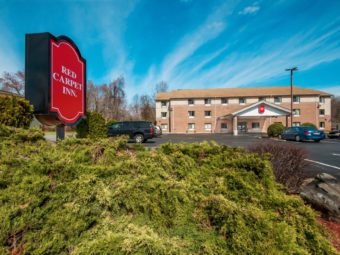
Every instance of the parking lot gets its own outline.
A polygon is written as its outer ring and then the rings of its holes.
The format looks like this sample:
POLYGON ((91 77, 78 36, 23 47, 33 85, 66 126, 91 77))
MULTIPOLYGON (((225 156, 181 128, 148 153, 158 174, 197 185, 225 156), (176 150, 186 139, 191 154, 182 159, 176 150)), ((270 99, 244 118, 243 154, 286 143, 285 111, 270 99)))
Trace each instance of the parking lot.
POLYGON ((220 144, 223 144, 235 147, 245 147, 245 148, 251 144, 265 140, 271 140, 280 143, 291 143, 302 148, 306 149, 309 155, 306 160, 311 163, 311 167, 307 171, 308 176, 314 176, 318 173, 325 172, 333 175, 340 179, 340 140, 328 139, 323 140, 319 143, 311 142, 301 142, 278 140, 279 139, 261 138, 260 136, 252 135, 246 135, 234 136, 227 134, 163 134, 162 137, 152 139, 143 144, 147 147, 155 147, 167 142, 179 143, 180 142, 185 142, 189 143, 207 141, 215 141, 220 144))

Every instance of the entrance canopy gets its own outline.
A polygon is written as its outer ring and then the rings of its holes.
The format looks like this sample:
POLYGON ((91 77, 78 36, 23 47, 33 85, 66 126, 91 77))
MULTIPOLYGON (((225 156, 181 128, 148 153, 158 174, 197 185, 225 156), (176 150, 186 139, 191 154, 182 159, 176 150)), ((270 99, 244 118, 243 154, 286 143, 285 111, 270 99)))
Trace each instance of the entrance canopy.
POLYGON ((268 117, 285 116, 289 116, 290 114, 290 110, 288 109, 266 101, 260 101, 258 102, 253 104, 249 106, 247 106, 241 109, 221 117, 218 119, 228 119, 232 118, 236 116, 241 117, 268 117))
POLYGON ((286 123, 288 117, 291 113, 289 109, 288 109, 266 101, 260 101, 251 105, 230 113, 224 116, 219 117, 218 119, 232 119, 233 123, 233 131, 234 135, 238 135, 237 126, 237 122, 238 118, 250 118, 271 117, 286 116, 286 123))

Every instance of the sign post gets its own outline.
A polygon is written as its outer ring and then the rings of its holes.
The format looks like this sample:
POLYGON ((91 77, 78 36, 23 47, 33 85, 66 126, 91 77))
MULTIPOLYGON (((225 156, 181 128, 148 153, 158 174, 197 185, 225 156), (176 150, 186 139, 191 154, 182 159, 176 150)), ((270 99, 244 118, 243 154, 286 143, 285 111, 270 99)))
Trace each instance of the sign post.
POLYGON ((26 34, 26 41, 25 81, 25 97, 34 107, 34 113, 37 119, 43 124, 56 126, 56 131, 57 139, 64 139, 64 129, 65 125, 70 126, 76 125, 86 114, 86 61, 81 55, 78 48, 72 40, 65 36, 55 37, 49 33, 38 33, 36 34, 26 34))

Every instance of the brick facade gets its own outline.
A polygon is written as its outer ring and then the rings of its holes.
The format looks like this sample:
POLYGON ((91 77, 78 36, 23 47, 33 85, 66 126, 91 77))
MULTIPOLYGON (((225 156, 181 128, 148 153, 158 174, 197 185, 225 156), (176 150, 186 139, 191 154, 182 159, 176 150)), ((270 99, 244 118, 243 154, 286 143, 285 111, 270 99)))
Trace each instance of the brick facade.
MULTIPOLYGON (((233 119, 229 116, 238 111, 257 103, 261 99, 290 111, 290 87, 268 87, 264 88, 249 89, 245 88, 229 89, 220 89, 216 91, 210 89, 204 90, 178 90, 165 93, 159 93, 156 97, 156 118, 157 124, 162 126, 163 132, 180 133, 218 133, 222 132, 229 133, 233 133, 233 119), (275 102, 274 97, 279 97, 281 102, 275 102), (189 111, 193 111, 195 115, 189 117, 189 111), (245 98, 245 103, 243 104, 240 98, 245 98), (193 100, 194 104, 190 104, 193 100), (286 90, 281 89, 286 88, 286 90)), ((294 102, 293 107, 298 115, 293 115, 293 121, 295 125, 309 122, 326 131, 331 129, 331 95, 321 91, 309 89, 303 89, 294 87, 295 95, 299 97, 299 102, 294 102)), ((280 122, 286 126, 286 116, 270 117, 261 117, 257 116, 249 117, 243 117, 241 116, 237 118, 237 122, 240 129, 246 127, 246 132, 265 133, 269 125, 275 122, 280 122)), ((290 117, 288 117, 288 126, 290 126, 290 117)))

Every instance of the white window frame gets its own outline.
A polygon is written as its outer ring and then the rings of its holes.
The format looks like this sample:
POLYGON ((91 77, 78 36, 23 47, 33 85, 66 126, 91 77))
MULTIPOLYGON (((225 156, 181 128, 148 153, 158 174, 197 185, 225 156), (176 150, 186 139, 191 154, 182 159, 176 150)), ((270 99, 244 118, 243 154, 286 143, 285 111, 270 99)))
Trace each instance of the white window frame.
POLYGON ((195 130, 195 123, 188 123, 188 130, 195 130), (189 127, 192 126, 191 128, 189 127))
POLYGON ((258 99, 259 103, 261 101, 266 101, 266 97, 259 97, 258 99))
POLYGON ((298 127, 301 126, 301 122, 293 122, 292 126, 294 127, 298 127))
POLYGON ((299 109, 293 109, 293 116, 300 116, 301 114, 301 110, 299 109), (295 112, 298 111, 298 113, 295 112))
POLYGON ((320 129, 324 129, 325 127, 325 123, 326 122, 323 121, 319 122, 319 127, 320 129), (324 124, 321 124, 322 123, 324 124))
POLYGON ((220 129, 221 128, 223 130, 227 130, 228 128, 228 123, 221 123, 220 129), (225 128, 221 126, 224 124, 227 126, 225 128))
POLYGON ((167 117, 167 112, 161 112, 161 117, 162 119, 166 119, 167 117), (165 116, 162 115, 165 113, 165 116))
POLYGON ((221 98, 221 103, 222 105, 226 105, 230 103, 229 102, 228 98, 221 98), (227 100, 226 101, 224 104, 223 100, 227 100))
POLYGON ((293 102, 295 104, 299 104, 301 99, 299 95, 293 95, 293 102), (299 99, 296 101, 294 99, 295 98, 299 99))
POLYGON ((193 106, 195 104, 195 100, 193 99, 188 99, 188 104, 189 106, 193 106), (191 102, 193 103, 190 103, 191 102))
POLYGON ((325 109, 323 109, 319 109, 319 116, 325 116, 325 109), (323 111, 323 113, 322 115, 321 110, 323 111))
POLYGON ((212 129, 212 124, 210 123, 205 123, 204 126, 204 130, 207 131, 211 131, 212 129), (210 128, 206 128, 208 127, 205 125, 210 125, 210 128))
POLYGON ((260 122, 252 122, 252 129, 260 129, 260 122), (253 127, 253 124, 258 124, 258 127, 253 127))
POLYGON ((210 98, 205 98, 204 100, 204 104, 208 106, 212 104, 212 99, 210 98), (208 100, 208 104, 207 102, 208 100))
POLYGON ((274 103, 277 104, 281 104, 282 102, 282 97, 280 96, 274 96, 274 103), (277 103, 275 99, 279 99, 279 100, 277 103))
POLYGON ((161 103, 161 107, 166 107, 167 105, 167 101, 162 100, 161 103), (165 104, 165 105, 162 104, 166 103, 165 104))
POLYGON ((325 102, 325 97, 321 96, 319 98, 319 102, 320 104, 324 104, 325 102))
POLYGON ((211 110, 207 110, 209 111, 204 111, 204 114, 205 118, 211 118, 212 117, 212 113, 211 110), (206 115, 207 112, 210 112, 210 115, 206 115))
POLYGON ((195 118, 195 111, 188 111, 188 114, 189 118, 195 118), (193 115, 189 114, 192 113, 193 113, 193 115))
POLYGON ((246 104, 246 98, 245 97, 241 97, 240 99, 239 97, 239 104, 242 105, 246 104), (243 102, 241 102, 241 99, 243 99, 243 102))
POLYGON ((161 129, 164 130, 168 130, 168 124, 161 124, 161 129))

